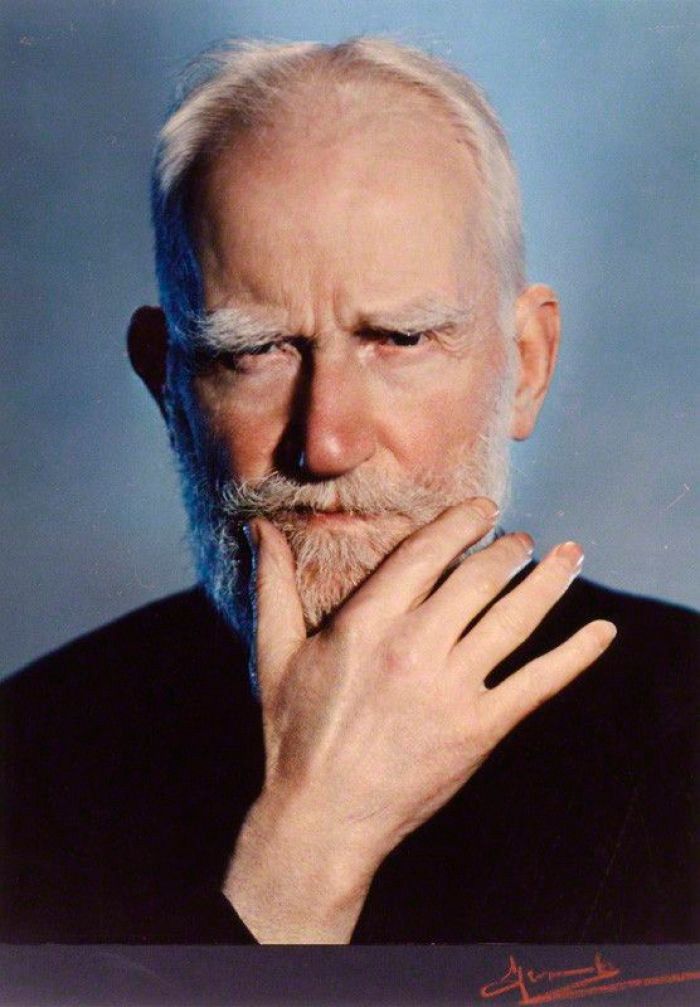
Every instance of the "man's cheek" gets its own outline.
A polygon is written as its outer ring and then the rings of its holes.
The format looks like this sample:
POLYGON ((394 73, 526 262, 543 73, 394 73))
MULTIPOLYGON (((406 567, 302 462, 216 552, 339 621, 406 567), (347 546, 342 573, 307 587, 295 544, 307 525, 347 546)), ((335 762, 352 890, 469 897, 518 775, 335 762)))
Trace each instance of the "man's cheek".
POLYGON ((220 450, 225 457, 230 476, 238 481, 261 478, 274 469, 274 459, 284 431, 284 424, 273 418, 262 419, 256 422, 246 415, 240 415, 230 408, 220 407, 215 415, 208 420, 207 425, 209 436, 219 444, 220 450))

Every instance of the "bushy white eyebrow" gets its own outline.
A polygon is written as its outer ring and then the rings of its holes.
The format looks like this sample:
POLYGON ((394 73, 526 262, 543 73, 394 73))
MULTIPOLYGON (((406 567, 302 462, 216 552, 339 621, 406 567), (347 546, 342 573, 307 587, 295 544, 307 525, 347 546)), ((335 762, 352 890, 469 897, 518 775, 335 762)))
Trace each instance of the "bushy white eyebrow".
POLYGON ((409 334, 459 328, 469 323, 474 318, 474 304, 458 306, 432 299, 415 302, 395 311, 373 312, 363 316, 361 327, 371 329, 409 334))
MULTIPOLYGON (((196 327, 195 342, 201 348, 213 353, 239 353, 278 340, 290 338, 295 334, 285 330, 284 326, 258 316, 239 306, 231 306, 210 312, 203 316, 196 327)), ((355 327, 355 331, 370 330, 408 334, 461 328, 474 318, 474 305, 458 306, 432 299, 417 301, 396 310, 372 312, 362 315, 355 327)))
POLYGON ((209 312, 200 319, 196 329, 195 340, 198 346, 215 353, 235 353, 263 345, 276 339, 288 337, 288 333, 281 331, 280 327, 267 320, 262 319, 239 307, 228 307, 209 312))

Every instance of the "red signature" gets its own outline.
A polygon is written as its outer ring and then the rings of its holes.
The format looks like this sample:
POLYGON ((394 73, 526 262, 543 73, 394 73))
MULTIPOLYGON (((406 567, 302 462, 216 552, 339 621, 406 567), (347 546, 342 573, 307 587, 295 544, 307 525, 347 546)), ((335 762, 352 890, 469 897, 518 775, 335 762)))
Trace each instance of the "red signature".
POLYGON ((599 994, 607 994, 635 988, 672 984, 690 981, 700 981, 700 971, 694 971, 637 978, 618 979, 621 970, 605 960, 600 952, 596 952, 591 966, 581 968, 540 972, 520 966, 513 955, 509 956, 508 968, 503 976, 482 986, 479 993, 483 999, 494 998, 514 990, 520 993, 519 1004, 543 1004, 557 1001, 579 999, 599 994))

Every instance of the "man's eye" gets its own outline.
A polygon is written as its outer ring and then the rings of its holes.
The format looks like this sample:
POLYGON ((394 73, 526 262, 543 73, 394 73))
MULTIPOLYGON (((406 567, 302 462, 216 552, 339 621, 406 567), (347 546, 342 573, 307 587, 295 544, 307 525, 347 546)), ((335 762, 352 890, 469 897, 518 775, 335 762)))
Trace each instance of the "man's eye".
POLYGON ((248 356, 259 356, 267 354, 280 347, 280 344, 276 342, 270 342, 258 345, 241 349, 235 355, 239 357, 248 356))
POLYGON ((281 349, 285 345, 275 341, 271 341, 233 351, 221 351, 216 354, 215 359, 217 363, 227 369, 235 370, 239 370, 248 363, 252 364, 255 359, 272 355, 274 351, 281 349))
POLYGON ((363 334, 368 339, 386 346, 402 348, 410 348, 420 346, 429 339, 429 333, 425 332, 416 332, 410 333, 386 330, 366 330, 363 334))
POLYGON ((415 347, 420 345, 428 339, 428 334, 424 332, 409 333, 393 332, 387 332, 383 334, 383 341, 388 344, 399 347, 415 347))

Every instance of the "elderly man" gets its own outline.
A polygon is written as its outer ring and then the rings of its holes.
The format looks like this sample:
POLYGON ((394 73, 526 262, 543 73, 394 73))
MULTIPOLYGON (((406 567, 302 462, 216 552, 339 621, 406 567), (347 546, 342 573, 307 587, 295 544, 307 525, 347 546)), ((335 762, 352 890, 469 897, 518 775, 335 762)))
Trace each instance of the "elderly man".
POLYGON ((361 39, 338 45, 237 45, 200 62, 161 134, 152 191, 162 309, 140 308, 129 329, 130 358, 163 411, 182 474, 201 587, 133 614, 39 662, 6 685, 4 700, 9 725, 6 932, 9 939, 284 942, 692 939, 693 839, 690 815, 691 616, 677 609, 617 595, 578 580, 583 550, 565 542, 534 566, 530 536, 495 531, 507 484, 507 442, 531 434, 555 365, 559 336, 558 303, 551 288, 524 282, 516 179, 503 135, 491 109, 469 79, 424 54, 381 40, 361 39))

